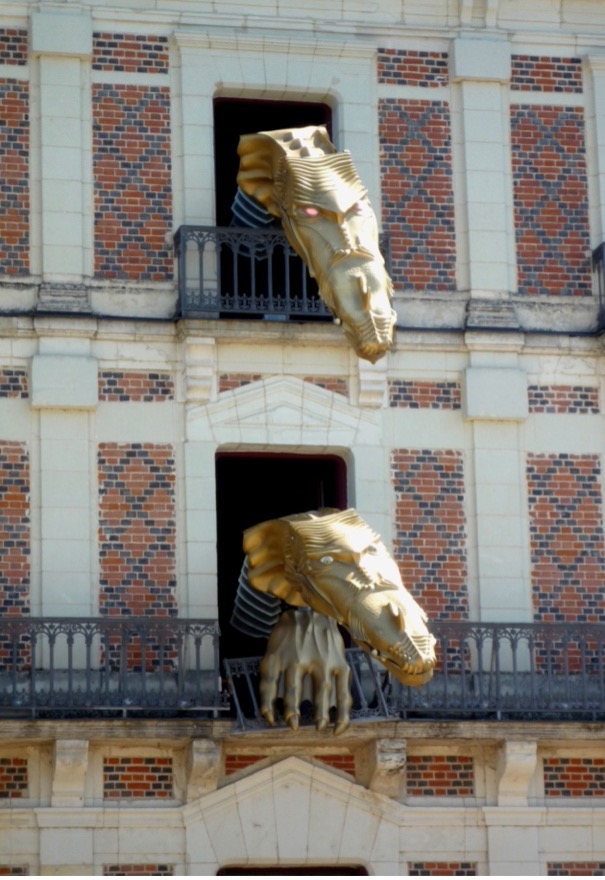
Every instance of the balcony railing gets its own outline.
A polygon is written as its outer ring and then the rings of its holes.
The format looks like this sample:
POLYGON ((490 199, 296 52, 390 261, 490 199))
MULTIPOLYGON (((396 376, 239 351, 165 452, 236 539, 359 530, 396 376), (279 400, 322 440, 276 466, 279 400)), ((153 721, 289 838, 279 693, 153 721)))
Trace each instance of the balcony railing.
POLYGON ((264 318, 276 320, 305 320, 330 319, 330 313, 318 295, 316 283, 311 279, 303 262, 290 247, 281 229, 250 229, 230 227, 180 226, 175 236, 175 245, 178 263, 180 313, 182 317, 231 318, 264 318))
MULTIPOLYGON (((303 321, 332 321, 332 315, 319 296, 316 282, 310 276, 303 262, 292 249, 280 228, 258 229, 184 225, 177 230, 174 240, 178 260, 179 316, 187 318, 232 318, 303 321)), ((387 236, 380 236, 380 246, 388 268, 390 261, 389 241, 387 236)))
MULTIPOLYGON (((437 640, 438 665, 431 681, 421 689, 402 686, 367 654, 358 649, 348 649, 347 656, 352 671, 353 719, 406 719, 567 720, 590 721, 605 720, 605 625, 573 624, 498 624, 434 621, 431 627, 437 640)), ((258 704, 258 681, 259 657, 225 661, 227 676, 240 725, 243 729, 263 725, 258 704)), ((306 721, 311 724, 310 705, 306 721)))
POLYGON ((0 618, 0 717, 87 717, 193 713, 211 718, 230 708, 223 698, 219 672, 219 630, 217 621, 203 619, 147 618, 29 618, 24 616, 0 618))

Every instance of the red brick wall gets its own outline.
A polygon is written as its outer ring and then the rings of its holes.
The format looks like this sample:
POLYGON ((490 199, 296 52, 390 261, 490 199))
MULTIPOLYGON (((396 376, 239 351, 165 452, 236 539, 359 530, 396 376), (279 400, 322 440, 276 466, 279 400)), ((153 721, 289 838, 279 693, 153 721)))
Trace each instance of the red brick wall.
POLYGON ((605 623, 605 609, 602 596, 605 562, 603 547, 602 492, 600 463, 598 455, 530 454, 527 458, 527 476, 529 509, 532 593, 535 621, 561 621, 605 623))
POLYGON ((230 753, 225 756, 224 768, 225 775, 231 775, 249 767, 266 758, 266 754, 248 754, 230 753))
POLYGON ((4 865, 0 865, 0 875, 5 876, 31 876, 29 866, 25 865, 14 866, 4 865))
POLYGON ((556 414, 600 414, 599 389, 593 386, 545 385, 531 385, 528 389, 528 398, 529 412, 539 414, 543 413, 556 414))
POLYGON ((355 757, 351 754, 318 754, 313 756, 318 760, 336 769, 347 773, 355 779, 355 757))
POLYGON ((5 368, 0 370, 0 398, 9 399, 24 399, 29 396, 28 383, 28 375, 26 370, 5 368))
POLYGON ((11 799, 24 798, 28 796, 28 766, 26 758, 18 757, 0 757, 0 799, 11 799))
POLYGON ((412 381, 400 380, 389 380, 388 385, 390 407, 409 408, 417 409, 422 408, 456 410, 461 408, 461 385, 457 382, 412 381))
POLYGON ((574 797, 605 797, 605 758, 587 757, 552 757, 543 759, 544 794, 547 798, 574 797))
POLYGON ((429 862, 412 862, 408 864, 408 876, 475 876, 477 873, 477 864, 473 862, 459 861, 433 861, 429 862))
POLYGON ((0 31, 0 64, 23 66, 27 65, 28 57, 28 34, 26 30, 9 28, 2 28, 0 31))
POLYGON ((379 49, 377 59, 378 82, 392 85, 407 86, 420 86, 432 88, 440 87, 448 83, 448 54, 440 52, 387 49, 379 49))
MULTIPOLYGON (((2 77, 0 81, 0 166, 2 170, 2 190, 0 194, 0 261, 3 273, 13 276, 23 276, 29 273, 29 249, 30 245, 29 224, 30 201, 29 184, 29 83, 2 77)), ((0 61, 8 65, 25 63, 24 58, 26 42, 23 32, 5 30, 0 32, 0 61)))
POLYGON ((105 757, 103 763, 103 798, 108 799, 120 799, 129 798, 133 799, 168 798, 174 798, 173 760, 169 757, 105 757))
POLYGON ((601 876, 605 875, 605 861, 597 862, 585 862, 578 861, 574 862, 547 862, 547 876, 601 876))
POLYGON ((446 755, 409 755, 407 761, 407 795, 412 796, 432 796, 441 797, 445 796, 470 797, 474 796, 475 791, 474 780, 474 762, 472 757, 468 756, 446 755))
POLYGON ((580 108, 570 107, 522 105, 511 107, 511 139, 515 220, 519 293, 531 295, 592 295, 588 211, 588 201, 583 112, 580 108))
MULTIPOLYGON (((106 443, 99 447, 98 460, 99 500, 100 614, 111 616, 171 616, 177 614, 176 588, 175 462, 172 447, 167 445, 106 443)), ((139 668, 141 662, 140 647, 134 639, 130 646, 129 663, 133 668, 139 668)), ((146 659, 151 669, 157 664, 159 649, 146 645, 146 659)), ((110 651, 112 662, 117 663, 119 658, 118 646, 113 646, 110 651)), ((169 650, 164 653, 165 658, 172 654, 169 650)))
MULTIPOLYGON (((17 442, 0 442, 0 552, 2 562, 0 569, 0 612, 1 616, 30 614, 30 512, 29 508, 30 474, 29 454, 25 444, 17 442)), ((0 638, 0 663, 12 665, 13 647, 9 642, 0 638)), ((21 644, 17 652, 17 663, 21 668, 29 663, 30 653, 30 644, 21 644)))
POLYGON ((468 580, 466 526, 464 507, 465 487, 463 455, 458 451, 445 451, 396 449, 392 451, 391 463, 393 484, 395 493, 395 525, 394 556, 400 567, 404 583, 431 618, 464 619, 468 617, 468 580))
POLYGON ((563 93, 579 93, 583 92, 582 75, 582 62, 580 58, 519 55, 513 55, 511 61, 511 90, 540 91, 563 93))
POLYGON ((338 394, 348 397, 348 383, 347 379, 338 377, 317 375, 315 376, 305 376, 304 381, 338 394))
POLYGON ((138 864, 132 863, 126 864, 111 864, 103 865, 103 876, 172 876, 174 873, 174 866, 169 864, 147 863, 138 864))
POLYGON ((241 387, 262 379, 262 374, 254 373, 237 372, 237 373, 227 373, 219 375, 219 393, 241 387))
POLYGON ((161 281, 172 280, 173 258, 165 237, 171 233, 172 218, 170 120, 170 94, 167 88, 147 86, 94 84, 92 88, 93 98, 93 153, 95 184, 95 274, 106 279, 161 281))
POLYGON ((134 73, 146 73, 167 74, 169 70, 168 39, 163 36, 153 36, 100 32, 93 35, 93 61, 92 66, 94 70, 134 73))
POLYGON ((133 371, 103 371, 99 373, 98 390, 99 401, 108 402, 158 402, 174 399, 174 381, 170 374, 164 373, 133 371))
POLYGON ((393 281, 397 288, 417 290, 456 290, 454 204, 452 180, 450 114, 446 102, 387 98, 379 101, 379 131, 381 154, 382 207, 383 230, 390 236, 393 281))

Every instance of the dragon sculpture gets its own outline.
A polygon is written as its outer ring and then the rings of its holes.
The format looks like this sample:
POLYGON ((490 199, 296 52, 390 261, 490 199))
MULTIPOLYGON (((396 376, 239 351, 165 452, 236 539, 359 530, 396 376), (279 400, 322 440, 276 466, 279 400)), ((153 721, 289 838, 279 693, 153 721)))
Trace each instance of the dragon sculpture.
POLYGON ((237 178, 239 190, 274 217, 280 218, 288 242, 306 264, 311 275, 317 279, 320 296, 340 323, 359 357, 375 362, 392 347, 396 315, 392 307, 393 286, 379 248, 377 221, 368 199, 367 190, 360 179, 348 152, 337 152, 323 126, 244 134, 239 143, 240 168, 237 178))

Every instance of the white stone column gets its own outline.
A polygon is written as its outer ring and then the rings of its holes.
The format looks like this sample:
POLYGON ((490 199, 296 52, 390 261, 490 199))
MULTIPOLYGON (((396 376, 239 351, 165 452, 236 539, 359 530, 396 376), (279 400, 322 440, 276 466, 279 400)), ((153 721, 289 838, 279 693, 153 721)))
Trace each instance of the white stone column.
POLYGON ((590 84, 588 91, 587 112, 587 140, 591 154, 588 163, 588 167, 591 174, 591 229, 593 234, 592 243, 593 248, 605 242, 605 56, 586 56, 585 61, 585 66, 589 75, 588 80, 590 84))
POLYGON ((42 579, 40 613, 44 615, 86 616, 96 613, 96 596, 90 586, 97 583, 95 528, 94 513, 97 505, 91 505, 91 498, 95 498, 94 456, 91 447, 90 417, 97 403, 97 361, 89 355, 89 339, 72 340, 71 347, 62 340, 60 350, 55 350, 53 338, 41 338, 40 353, 33 358, 31 372, 31 406, 39 412, 40 476, 40 550, 42 579))
POLYGON ((463 387, 463 413, 466 420, 472 423, 474 456, 472 465, 470 514, 469 518, 470 546, 476 548, 475 564, 478 582, 478 595, 471 597, 471 615, 487 622, 531 621, 531 593, 529 585, 528 519, 525 488, 524 459, 521 426, 527 416, 527 379, 518 362, 517 349, 522 339, 516 335, 467 334, 467 342, 471 350, 470 366, 465 371, 463 387))
POLYGON ((460 236, 459 264, 460 286, 469 290, 469 326, 493 326, 494 322, 514 326, 513 314, 502 302, 516 287, 509 128, 508 89, 511 63, 509 43, 499 38, 462 37, 452 40, 450 56, 450 76, 452 84, 453 139, 457 223, 460 236))
POLYGON ((92 23, 89 15, 76 13, 60 14, 53 12, 32 12, 29 49, 37 60, 38 121, 37 164, 33 174, 38 186, 41 215, 39 222, 41 272, 43 280, 42 301, 51 300, 45 306, 75 310, 83 307, 82 276, 91 274, 92 260, 89 228, 92 221, 92 210, 85 178, 91 179, 86 169, 90 162, 90 111, 86 88, 86 66, 92 51, 92 23))

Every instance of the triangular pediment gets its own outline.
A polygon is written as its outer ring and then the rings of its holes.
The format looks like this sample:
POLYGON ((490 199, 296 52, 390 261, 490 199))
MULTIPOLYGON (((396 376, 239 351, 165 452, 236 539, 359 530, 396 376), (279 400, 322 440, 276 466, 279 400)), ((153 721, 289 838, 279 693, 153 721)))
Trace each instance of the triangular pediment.
POLYGON ((376 413, 365 411, 351 404, 341 395, 297 378, 276 376, 263 379, 223 393, 217 401, 191 408, 188 418, 188 440, 213 440, 218 443, 248 442, 270 444, 324 444, 350 446, 359 443, 377 442, 379 438, 379 426, 376 413))
POLYGON ((203 797, 183 809, 188 838, 214 851, 219 865, 258 864, 291 864, 296 863, 345 864, 396 863, 399 856, 399 838, 401 819, 397 814, 402 808, 391 799, 375 794, 327 769, 297 757, 289 757, 279 763, 266 767, 203 797))

